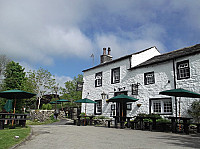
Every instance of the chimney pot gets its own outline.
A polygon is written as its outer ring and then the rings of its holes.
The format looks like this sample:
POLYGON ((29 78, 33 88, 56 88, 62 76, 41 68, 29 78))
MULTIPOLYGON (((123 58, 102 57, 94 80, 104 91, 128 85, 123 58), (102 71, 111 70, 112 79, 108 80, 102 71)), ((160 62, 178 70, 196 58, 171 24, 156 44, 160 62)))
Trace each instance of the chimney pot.
POLYGON ((103 55, 106 55, 106 48, 103 48, 103 55))
POLYGON ((109 46, 108 49, 108 55, 110 55, 111 50, 109 46))

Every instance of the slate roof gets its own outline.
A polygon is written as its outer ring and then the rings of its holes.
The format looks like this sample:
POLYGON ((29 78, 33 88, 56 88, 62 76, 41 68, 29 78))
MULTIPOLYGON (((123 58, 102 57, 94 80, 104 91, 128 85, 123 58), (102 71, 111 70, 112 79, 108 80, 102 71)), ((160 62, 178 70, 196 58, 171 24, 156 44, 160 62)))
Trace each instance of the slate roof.
POLYGON ((173 51, 163 54, 156 56, 136 66, 130 69, 133 69, 149 65, 156 64, 162 62, 163 62, 174 59, 186 56, 193 55, 199 53, 200 53, 200 44, 198 44, 193 46, 187 47, 173 51))
MULTIPOLYGON (((133 55, 135 55, 141 53, 150 49, 154 47, 151 47, 149 48, 144 50, 134 53, 127 55, 124 56, 119 58, 115 59, 114 60, 99 64, 99 65, 92 67, 88 69, 83 70, 82 72, 84 72, 95 68, 103 66, 108 64, 113 63, 117 61, 118 61, 131 57, 133 55)), ((156 47, 154 45, 155 49, 156 47)))

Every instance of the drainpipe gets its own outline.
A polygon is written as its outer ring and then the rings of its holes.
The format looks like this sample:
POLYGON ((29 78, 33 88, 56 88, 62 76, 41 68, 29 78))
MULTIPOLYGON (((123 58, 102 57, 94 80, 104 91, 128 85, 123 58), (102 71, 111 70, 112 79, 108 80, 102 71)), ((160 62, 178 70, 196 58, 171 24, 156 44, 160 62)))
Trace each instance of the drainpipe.
MULTIPOLYGON (((173 59, 173 68, 174 82, 174 89, 176 89, 176 80, 175 67, 175 59, 173 59)), ((177 116, 177 97, 175 95, 175 100, 176 114, 176 118, 177 116)))

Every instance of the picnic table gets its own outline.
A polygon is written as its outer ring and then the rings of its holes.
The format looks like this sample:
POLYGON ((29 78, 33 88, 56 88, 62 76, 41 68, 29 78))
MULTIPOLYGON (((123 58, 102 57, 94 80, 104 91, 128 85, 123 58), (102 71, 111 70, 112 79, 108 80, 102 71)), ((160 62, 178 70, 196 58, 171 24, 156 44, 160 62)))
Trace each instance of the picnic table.
POLYGON ((171 117, 165 117, 171 120, 171 122, 172 132, 175 133, 177 132, 177 120, 182 120, 183 121, 182 125, 183 123, 183 129, 184 133, 189 134, 189 130, 190 120, 193 118, 183 117, 175 117, 169 116, 171 117))
POLYGON ((81 122, 81 118, 85 118, 83 119, 84 123, 83 125, 86 125, 88 123, 84 121, 87 121, 85 120, 88 116, 89 119, 89 125, 92 125, 93 119, 94 116, 89 115, 91 116, 87 115, 89 116, 85 115, 87 116, 77 116, 78 120, 77 125, 80 126, 81 122))
POLYGON ((23 127, 25 127, 26 122, 27 118, 27 114, 23 114, 15 113, 16 114, 12 113, 0 113, 0 129, 4 129, 4 124, 6 120, 7 122, 10 121, 14 121, 15 123, 19 122, 17 123, 23 127))
MULTIPOLYGON (((140 125, 139 129, 143 130, 145 127, 144 123, 144 119, 148 119, 152 120, 151 126, 152 124, 152 130, 156 130, 156 120, 160 118, 159 117, 149 116, 136 116, 136 119, 138 119, 140 124, 139 127, 140 125)), ((148 122, 149 124, 151 123, 149 122, 148 122)), ((149 130, 151 130, 150 127, 149 130)), ((147 124, 146 122, 145 124, 147 124)))
POLYGON ((122 129, 126 128, 124 126, 125 122, 127 122, 127 127, 130 128, 131 126, 131 124, 130 119, 135 117, 131 117, 123 116, 124 117, 120 116, 113 116, 115 123, 115 128, 117 128, 117 123, 120 118, 119 124, 120 122, 120 128, 122 129))

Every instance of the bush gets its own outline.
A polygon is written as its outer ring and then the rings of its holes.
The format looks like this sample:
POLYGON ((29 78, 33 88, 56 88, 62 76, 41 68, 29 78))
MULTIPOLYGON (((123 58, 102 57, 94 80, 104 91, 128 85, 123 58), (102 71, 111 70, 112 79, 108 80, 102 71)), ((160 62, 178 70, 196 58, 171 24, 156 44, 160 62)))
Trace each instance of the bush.
POLYGON ((94 117, 94 119, 109 119, 109 118, 101 115, 99 116, 94 117))
POLYGON ((195 122, 196 120, 199 124, 200 120, 200 100, 198 101, 194 101, 191 105, 189 111, 188 109, 188 113, 194 118, 195 122))
POLYGON ((47 106, 47 110, 52 110, 52 105, 48 103, 46 106, 47 106))
POLYGON ((47 105, 45 104, 43 104, 42 107, 43 110, 46 110, 47 109, 47 105))

